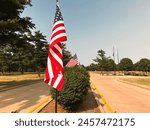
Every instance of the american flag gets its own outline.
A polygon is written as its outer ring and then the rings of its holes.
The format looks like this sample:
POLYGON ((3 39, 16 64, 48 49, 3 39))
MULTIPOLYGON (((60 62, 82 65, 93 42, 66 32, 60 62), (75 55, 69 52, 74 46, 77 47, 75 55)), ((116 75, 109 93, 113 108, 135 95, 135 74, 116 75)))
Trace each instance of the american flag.
POLYGON ((76 54, 71 58, 70 59, 66 65, 66 67, 76 67, 74 66, 79 65, 78 59, 76 54))
POLYGON ((66 33, 62 16, 59 6, 58 2, 57 0, 56 7, 56 12, 54 21, 54 25, 53 25, 51 37, 50 42, 48 54, 47 67, 46 66, 45 77, 44 82, 53 87, 57 89, 58 90, 62 90, 64 82, 64 74, 62 58, 63 58, 62 53, 62 46, 61 42, 64 41, 68 40, 67 39, 66 33))

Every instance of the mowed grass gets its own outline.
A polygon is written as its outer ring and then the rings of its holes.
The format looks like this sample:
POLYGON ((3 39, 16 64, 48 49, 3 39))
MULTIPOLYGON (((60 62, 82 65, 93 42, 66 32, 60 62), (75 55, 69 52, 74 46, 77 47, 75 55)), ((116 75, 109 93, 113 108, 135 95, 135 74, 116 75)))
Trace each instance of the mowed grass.
POLYGON ((35 83, 39 81, 42 81, 44 77, 44 73, 43 75, 42 73, 40 79, 37 74, 25 74, 23 75, 16 75, 4 76, 0 76, 0 89, 3 90, 1 89, 11 88, 23 86, 29 85, 35 83))
POLYGON ((9 81, 17 81, 30 80, 42 79, 44 77, 44 73, 43 75, 42 73, 40 79, 37 74, 25 74, 23 75, 16 75, 4 76, 0 76, 0 82, 9 81))
POLYGON ((131 83, 142 85, 149 86, 150 88, 150 78, 123 78, 125 79, 121 79, 121 80, 131 83))

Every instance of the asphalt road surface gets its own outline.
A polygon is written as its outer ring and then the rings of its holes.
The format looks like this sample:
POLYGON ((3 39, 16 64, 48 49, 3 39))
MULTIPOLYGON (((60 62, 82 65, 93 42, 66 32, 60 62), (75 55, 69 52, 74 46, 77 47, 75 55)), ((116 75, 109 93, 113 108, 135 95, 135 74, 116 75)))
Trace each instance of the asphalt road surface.
POLYGON ((18 88, 5 91, 1 92, 0 93, 0 111, 1 113, 5 112, 9 113, 17 110, 19 113, 20 111, 24 112, 28 109, 32 107, 41 101, 46 97, 49 95, 49 86, 45 85, 43 82, 39 82, 34 84, 26 86, 25 86, 18 88))
POLYGON ((150 90, 144 89, 136 86, 123 83, 117 80, 121 77, 115 76, 102 76, 99 74, 98 74, 91 72, 90 74, 90 78, 91 80, 96 86, 99 90, 101 94, 103 94, 105 98, 111 107, 118 113, 150 113, 150 90))

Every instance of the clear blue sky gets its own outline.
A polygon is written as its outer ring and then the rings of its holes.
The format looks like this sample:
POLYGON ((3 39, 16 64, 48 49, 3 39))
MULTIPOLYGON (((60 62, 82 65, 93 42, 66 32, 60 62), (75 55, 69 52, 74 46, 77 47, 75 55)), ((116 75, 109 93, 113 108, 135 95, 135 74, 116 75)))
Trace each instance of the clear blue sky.
MULTIPOLYGON (((77 53, 78 58, 81 64, 88 65, 94 61, 92 61, 97 55, 97 51, 102 48, 106 53, 107 56, 112 56, 113 46, 119 50, 120 59, 126 57, 131 58, 135 63, 142 58, 150 58, 150 0, 59 0, 62 14, 64 19, 65 24, 68 38, 68 41, 66 42, 67 48, 72 54, 77 53)), ((42 33, 47 36, 47 40, 49 41, 52 27, 54 19, 55 9, 55 0, 32 0, 32 7, 27 7, 22 15, 29 16, 33 19, 33 23, 35 23, 38 30, 41 30, 42 33)))

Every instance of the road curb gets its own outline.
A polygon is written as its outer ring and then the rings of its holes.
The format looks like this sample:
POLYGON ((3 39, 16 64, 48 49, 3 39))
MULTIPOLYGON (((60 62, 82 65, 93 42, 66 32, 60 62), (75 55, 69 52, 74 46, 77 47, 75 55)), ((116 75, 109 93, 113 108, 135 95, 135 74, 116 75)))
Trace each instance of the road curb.
POLYGON ((39 103, 30 108, 25 111, 20 112, 22 113, 37 113, 41 111, 45 106, 53 100, 51 97, 52 96, 49 96, 47 97, 39 103))
POLYGON ((94 83, 91 81, 91 87, 94 95, 97 103, 98 103, 100 111, 104 113, 116 113, 115 109, 114 111, 113 109, 106 100, 103 94, 101 94, 101 93, 94 83), (100 97, 98 97, 99 94, 100 97))

